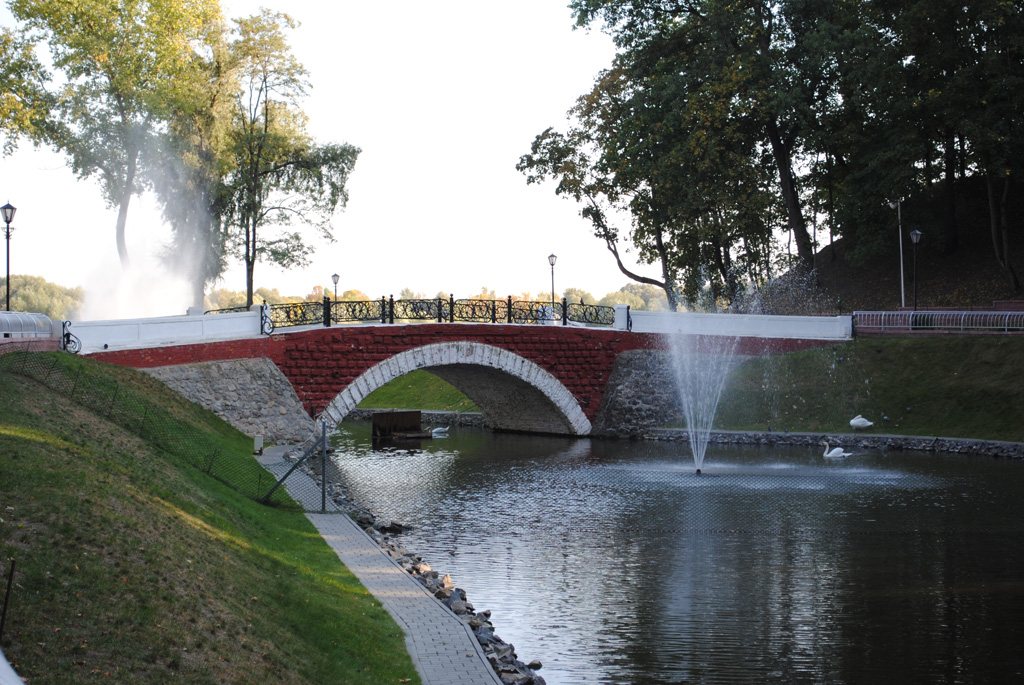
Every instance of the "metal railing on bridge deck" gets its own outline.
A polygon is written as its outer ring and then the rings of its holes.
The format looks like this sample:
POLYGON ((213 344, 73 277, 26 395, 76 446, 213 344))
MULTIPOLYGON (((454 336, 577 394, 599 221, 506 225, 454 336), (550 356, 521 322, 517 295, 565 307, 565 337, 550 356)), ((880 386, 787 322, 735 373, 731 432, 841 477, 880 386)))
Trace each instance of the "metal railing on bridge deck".
POLYGON ((884 332, 893 333, 915 331, 997 332, 1024 332, 1024 312, 1000 311, 956 311, 922 310, 920 311, 858 311, 853 313, 855 329, 860 332, 884 332))
MULTIPOLYGON (((459 322, 522 324, 547 324, 605 326, 614 325, 615 308, 606 306, 568 303, 565 297, 553 307, 551 302, 532 302, 513 300, 510 296, 504 300, 485 300, 445 298, 395 300, 393 296, 369 301, 334 301, 326 297, 321 301, 264 305, 264 334, 277 328, 294 326, 376 322, 383 324, 429 322, 436 323, 459 322)), ((205 314, 213 314, 248 311, 245 307, 210 310, 205 314)))

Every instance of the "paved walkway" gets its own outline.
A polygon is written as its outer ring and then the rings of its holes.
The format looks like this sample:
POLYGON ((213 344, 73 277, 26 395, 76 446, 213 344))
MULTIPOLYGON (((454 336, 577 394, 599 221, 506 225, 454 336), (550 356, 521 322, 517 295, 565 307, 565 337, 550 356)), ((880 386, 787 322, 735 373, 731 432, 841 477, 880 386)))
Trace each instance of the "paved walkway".
MULTIPOLYGON (((328 500, 328 513, 306 515, 344 564, 380 602, 404 632, 407 649, 425 685, 481 685, 502 683, 485 657, 469 626, 444 606, 416 580, 399 566, 353 521, 328 500)), ((321 503, 321 494, 314 482, 303 473, 296 472, 284 482, 289 494, 298 501, 321 503)), ((272 473, 280 477, 293 465, 282 458, 286 448, 268 448, 259 460, 272 473)))

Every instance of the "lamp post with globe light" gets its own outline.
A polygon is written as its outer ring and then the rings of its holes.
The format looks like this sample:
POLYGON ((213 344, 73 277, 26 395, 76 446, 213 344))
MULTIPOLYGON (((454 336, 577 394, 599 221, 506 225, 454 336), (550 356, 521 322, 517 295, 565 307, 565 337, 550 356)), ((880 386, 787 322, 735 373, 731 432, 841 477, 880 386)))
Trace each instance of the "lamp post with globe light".
POLYGON ((552 321, 554 320, 555 302, 554 275, 554 268, 557 258, 555 254, 549 254, 548 260, 551 267, 551 299, 552 317, 552 321))
POLYGON ((905 307, 904 269, 903 252, 901 208, 901 201, 897 200, 889 203, 890 208, 897 210, 898 220, 899 256, 900 254, 900 273, 901 295, 901 307, 905 307))
POLYGON ((914 311, 917 312, 917 249, 921 239, 922 235, 920 231, 916 229, 910 232, 910 236, 913 247, 913 269, 914 291, 914 311))
POLYGON ((9 203, 0 208, 0 213, 5 224, 6 252, 6 310, 10 312, 10 241, 11 229, 10 225, 17 209, 9 203))
POLYGON ((331 276, 334 286, 334 298, 337 302, 337 286, 340 279, 340 275, 336 273, 331 276))

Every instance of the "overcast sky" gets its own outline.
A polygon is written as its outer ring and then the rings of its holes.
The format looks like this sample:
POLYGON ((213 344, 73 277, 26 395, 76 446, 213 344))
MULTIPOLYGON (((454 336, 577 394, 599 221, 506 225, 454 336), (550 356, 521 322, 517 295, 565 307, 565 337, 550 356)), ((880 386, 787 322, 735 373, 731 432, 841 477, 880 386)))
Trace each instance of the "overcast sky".
MULTIPOLYGON (((628 283, 573 201, 555 197, 552 186, 529 186, 514 166, 536 135, 549 126, 564 128, 566 112, 591 86, 599 70, 609 65, 614 52, 608 35, 575 29, 566 0, 518 0, 512 4, 464 0, 367 2, 363 0, 267 2, 232 0, 223 3, 227 17, 254 14, 261 6, 289 12, 302 25, 291 35, 294 52, 310 72, 311 92, 304 104, 313 134, 320 142, 347 142, 363 149, 350 182, 349 206, 334 217, 336 243, 320 244, 310 266, 288 272, 260 262, 256 268, 256 287, 277 288, 284 295, 303 295, 340 273, 339 291, 356 288, 375 298, 407 288, 432 296, 440 290, 467 297, 485 286, 500 296, 528 291, 536 295, 550 291, 549 254, 556 253, 555 290, 577 286, 599 297, 628 283)), ((132 198, 126 237, 136 273, 121 275, 114 242, 116 210, 106 207, 96 182, 75 180, 60 155, 24 145, 15 155, 0 159, 0 200, 18 207, 11 244, 11 272, 39 275, 66 286, 84 285, 93 296, 84 318, 183 313, 188 296, 156 262, 155 255, 169 236, 152 197, 132 198)), ((218 286, 244 291, 244 271, 236 263, 218 286)), ((4 8, 0 22, 13 24, 4 8)))

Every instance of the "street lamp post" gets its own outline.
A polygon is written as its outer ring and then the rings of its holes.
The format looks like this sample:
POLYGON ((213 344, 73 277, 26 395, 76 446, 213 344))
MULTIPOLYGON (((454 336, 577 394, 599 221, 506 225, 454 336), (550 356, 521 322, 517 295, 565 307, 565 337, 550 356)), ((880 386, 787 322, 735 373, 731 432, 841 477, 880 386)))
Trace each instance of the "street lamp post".
POLYGON ((901 307, 905 307, 904 267, 903 253, 901 209, 901 201, 897 200, 889 203, 890 208, 897 210, 898 218, 898 235, 899 243, 900 265, 901 302, 901 307))
POLYGON ((334 298, 337 302, 337 286, 340 279, 340 275, 336 273, 331 276, 334 286, 334 293, 335 297, 334 298))
POLYGON ((917 248, 922 236, 920 231, 916 229, 910 232, 910 236, 913 247, 913 267, 914 289, 914 311, 917 312, 917 248))
POLYGON ((557 258, 555 254, 549 254, 548 260, 551 267, 551 297, 552 317, 552 321, 554 321, 555 302, 554 275, 554 268, 557 258))
POLYGON ((0 208, 0 213, 6 226, 5 230, 6 246, 6 310, 10 312, 10 239, 11 229, 10 225, 17 209, 9 203, 0 208))

